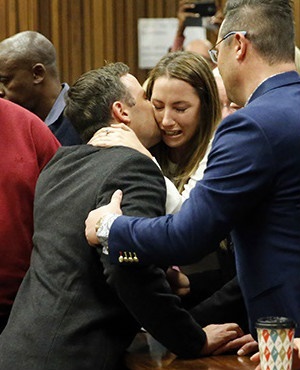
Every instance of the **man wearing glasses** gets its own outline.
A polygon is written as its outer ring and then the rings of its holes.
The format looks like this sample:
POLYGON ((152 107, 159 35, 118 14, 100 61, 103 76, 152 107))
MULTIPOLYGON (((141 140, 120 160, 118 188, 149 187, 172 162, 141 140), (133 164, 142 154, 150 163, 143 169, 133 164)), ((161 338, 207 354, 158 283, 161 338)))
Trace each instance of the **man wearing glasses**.
POLYGON ((184 264, 194 262, 213 250, 227 233, 231 232, 236 254, 237 273, 246 304, 252 333, 255 334, 254 325, 257 318, 264 316, 288 316, 298 323, 296 334, 300 334, 300 167, 300 78, 295 69, 294 56, 294 31, 292 5, 286 0, 228 0, 226 15, 219 32, 218 42, 210 52, 220 71, 229 99, 243 108, 225 118, 217 130, 203 180, 199 182, 177 215, 151 219, 142 219, 120 216, 119 204, 121 197, 118 192, 109 206, 92 212, 87 221, 86 233, 90 244, 107 243, 111 262, 129 265, 120 258, 124 252, 136 254, 136 263, 143 264, 149 263, 184 264), (102 228, 111 225, 109 233, 102 228), (95 234, 96 220, 98 226, 95 234))

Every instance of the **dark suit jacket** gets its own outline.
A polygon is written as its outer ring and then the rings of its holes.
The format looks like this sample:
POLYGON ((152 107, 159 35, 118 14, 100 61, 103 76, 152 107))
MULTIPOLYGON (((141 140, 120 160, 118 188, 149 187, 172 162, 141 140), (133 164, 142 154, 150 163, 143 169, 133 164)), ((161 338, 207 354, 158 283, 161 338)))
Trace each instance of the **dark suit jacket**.
POLYGON ((110 259, 117 264, 119 251, 136 251, 140 263, 164 261, 169 264, 187 264, 193 262, 212 250, 226 234, 232 230, 232 238, 236 253, 237 276, 244 296, 253 335, 255 334, 254 323, 258 317, 273 315, 291 317, 299 324, 295 334, 300 335, 300 281, 299 277, 300 265, 300 77, 296 72, 292 71, 274 76, 265 81, 256 89, 247 106, 224 119, 217 131, 208 160, 208 165, 203 180, 198 183, 177 215, 166 215, 160 219, 145 220, 129 219, 123 215, 113 223, 109 237, 110 259))
MULTIPOLYGON (((202 276, 190 277, 192 295, 190 299, 187 297, 183 298, 183 305, 187 308, 198 323, 204 327, 210 324, 218 324, 234 322, 239 324, 245 333, 249 333, 249 327, 246 309, 244 301, 238 282, 237 277, 235 277, 216 289, 210 289, 209 285, 216 281, 215 277, 207 276, 207 274, 203 272, 202 276), (206 293, 210 293, 203 297, 203 287, 205 292, 206 293), (196 283, 197 287, 194 286, 196 283)), ((208 275, 210 275, 214 271, 209 271, 208 275)))
POLYGON ((0 370, 84 370, 121 370, 120 361, 127 347, 141 326, 145 327, 152 335, 172 351, 182 356, 199 356, 205 335, 201 328, 181 306, 179 298, 172 294, 163 270, 152 266, 129 268, 109 265, 108 256, 102 255, 100 263, 98 252, 87 244, 84 233, 85 227, 84 223, 89 211, 102 204, 106 204, 115 188, 124 190, 124 213, 154 216, 164 214, 165 194, 164 180, 158 168, 150 159, 131 149, 120 147, 101 149, 86 145, 60 148, 42 173, 37 184, 34 213, 35 224, 34 245, 30 268, 17 295, 8 324, 0 338, 0 370))
POLYGON ((64 117, 64 112, 62 112, 56 121, 50 125, 49 124, 49 128, 63 146, 77 145, 82 144, 82 140, 74 127, 69 119, 65 116, 64 117))

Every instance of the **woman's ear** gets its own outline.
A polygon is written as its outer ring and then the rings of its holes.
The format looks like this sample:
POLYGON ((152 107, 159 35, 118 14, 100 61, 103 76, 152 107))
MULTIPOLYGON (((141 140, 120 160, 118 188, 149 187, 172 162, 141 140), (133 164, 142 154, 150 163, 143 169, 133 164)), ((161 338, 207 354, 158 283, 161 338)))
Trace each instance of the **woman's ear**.
POLYGON ((115 101, 112 106, 112 115, 116 122, 121 123, 123 123, 127 125, 130 123, 130 119, 128 107, 123 103, 120 101, 115 101))

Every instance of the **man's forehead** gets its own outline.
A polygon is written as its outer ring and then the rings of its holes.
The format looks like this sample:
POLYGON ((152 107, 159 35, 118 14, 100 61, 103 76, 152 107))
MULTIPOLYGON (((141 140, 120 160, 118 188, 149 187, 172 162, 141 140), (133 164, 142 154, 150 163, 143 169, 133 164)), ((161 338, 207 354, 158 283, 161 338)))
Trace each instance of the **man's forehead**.
POLYGON ((0 58, 0 72, 3 76, 3 74, 9 75, 17 73, 17 72, 25 69, 23 65, 23 67, 19 64, 14 61, 2 61, 0 58))
POLYGON ((11 72, 18 69, 23 69, 24 67, 24 62, 23 64, 20 60, 9 57, 9 55, 0 53, 0 66, 1 70, 4 70, 8 72, 11 72))
POLYGON ((14 69, 13 67, 12 69, 11 63, 7 62, 6 60, 2 60, 0 56, 0 72, 1 74, 5 73, 9 73, 13 71, 14 69))

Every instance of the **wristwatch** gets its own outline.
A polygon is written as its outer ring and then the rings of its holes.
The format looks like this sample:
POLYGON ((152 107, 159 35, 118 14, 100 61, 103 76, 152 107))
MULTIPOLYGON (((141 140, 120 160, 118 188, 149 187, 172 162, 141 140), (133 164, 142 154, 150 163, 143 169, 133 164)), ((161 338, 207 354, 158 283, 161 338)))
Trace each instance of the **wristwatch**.
POLYGON ((111 226, 115 220, 115 219, 119 217, 121 215, 113 214, 108 214, 103 216, 97 221, 95 225, 96 235, 99 242, 102 246, 102 251, 104 254, 108 254, 108 238, 111 226))

